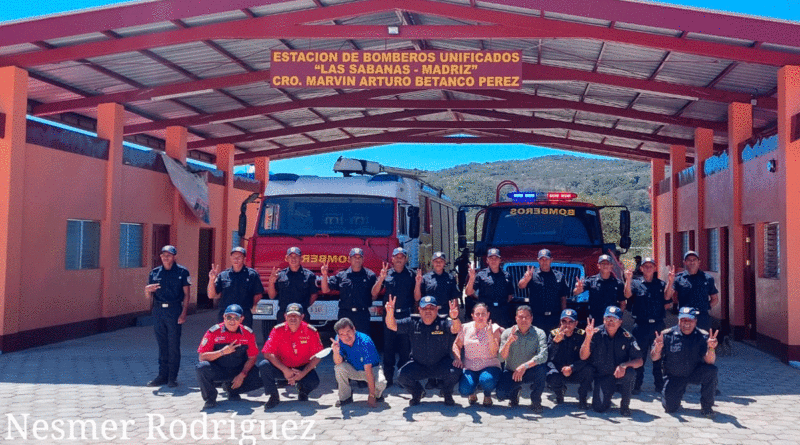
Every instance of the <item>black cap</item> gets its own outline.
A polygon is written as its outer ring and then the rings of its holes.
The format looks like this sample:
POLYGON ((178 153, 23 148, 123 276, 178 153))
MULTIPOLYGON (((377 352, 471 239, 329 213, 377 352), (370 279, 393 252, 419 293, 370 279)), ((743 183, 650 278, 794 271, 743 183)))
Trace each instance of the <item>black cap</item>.
POLYGON ((446 255, 444 252, 438 251, 434 253, 433 253, 431 261, 438 259, 442 259, 446 261, 446 255))
POLYGON ((552 256, 550 250, 546 249, 542 249, 538 251, 537 259, 544 258, 552 259, 552 256))
POLYGON ((688 257, 693 255, 699 259, 700 259, 698 252, 691 250, 689 251, 688 251, 684 254, 683 258, 685 261, 688 257))
POLYGON ((287 315, 292 314, 303 315, 303 308, 301 304, 297 303, 292 303, 287 306, 285 313, 287 315))
POLYGON ((241 255, 246 256, 246 249, 242 247, 238 246, 232 249, 230 253, 232 254, 237 252, 243 254, 241 255))

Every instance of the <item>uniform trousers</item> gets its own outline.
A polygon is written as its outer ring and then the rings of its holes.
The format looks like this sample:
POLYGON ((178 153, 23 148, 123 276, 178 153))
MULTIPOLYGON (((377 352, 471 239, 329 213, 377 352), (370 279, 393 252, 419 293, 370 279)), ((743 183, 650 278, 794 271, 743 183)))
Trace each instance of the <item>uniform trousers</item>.
POLYGON ((586 401, 589 392, 592 388, 593 372, 593 368, 588 365, 575 372, 575 371, 568 377, 563 375, 560 371, 551 370, 551 372, 547 374, 546 379, 548 387, 556 394, 561 394, 566 391, 566 383, 579 383, 578 393, 580 401, 586 401))
MULTIPOLYGON (((646 321, 639 323, 638 319, 632 333, 642 351, 649 351, 655 339, 655 332, 661 332, 664 328, 664 322, 650 323, 646 321)), ((659 391, 663 386, 663 373, 661 367, 661 360, 653 361, 652 372, 655 388, 659 391)), ((644 371, 644 365, 647 361, 649 357, 649 353, 645 353, 643 359, 643 365, 636 369, 636 376, 634 388, 639 389, 643 385, 644 371)))
MULTIPOLYGON (((277 393, 277 389, 276 378, 284 378, 283 372, 267 360, 263 360, 257 364, 264 384, 265 393, 269 395, 277 393)), ((312 369, 299 381, 296 383, 298 392, 307 395, 319 386, 320 380, 316 370, 312 369)), ((306 365, 295 367, 300 370, 306 365)))
POLYGON ((175 381, 178 374, 181 356, 180 345, 180 341, 182 325, 178 323, 178 319, 182 311, 182 307, 180 303, 170 303, 170 307, 164 308, 157 301, 154 305, 152 313, 155 320, 154 327, 155 335, 157 340, 159 352, 158 360, 159 368, 158 376, 171 381, 175 381))
POLYGON ((441 387, 444 394, 452 394, 455 385, 461 377, 462 370, 453 366, 453 359, 448 355, 432 365, 425 365, 415 361, 413 359, 405 364, 399 371, 397 379, 398 384, 403 388, 407 390, 413 395, 421 394, 423 390, 420 380, 429 379, 437 379, 442 382, 441 387))
POLYGON ((368 309, 359 309, 354 311, 350 308, 340 308, 338 312, 338 319, 349 318, 353 323, 356 331, 361 332, 367 335, 370 335, 370 314, 368 309))
MULTIPOLYGON (((383 362, 383 370, 386 380, 392 382, 394 377, 395 367, 399 368, 406 364, 410 357, 410 340, 408 334, 400 334, 387 328, 384 322, 384 339, 383 362)), ((409 316, 409 312, 395 312, 396 319, 401 319, 409 316)))
POLYGON ((671 413, 677 411, 681 405, 681 400, 686 390, 688 384, 701 384, 701 408, 704 410, 710 410, 714 403, 714 398, 718 381, 718 371, 717 366, 703 363, 697 366, 689 376, 683 377, 671 376, 667 375, 662 393, 662 406, 664 406, 666 412, 671 413))
MULTIPOLYGON (((224 383, 230 383, 243 369, 244 363, 240 366, 231 368, 227 368, 208 361, 200 361, 196 367, 197 375, 202 397, 204 401, 216 401, 217 394, 216 385, 224 383)), ((248 392, 262 387, 266 384, 262 379, 257 368, 253 367, 248 373, 240 387, 235 389, 231 389, 231 393, 239 394, 248 392)))
POLYGON ((612 396, 618 388, 621 395, 620 407, 625 408, 629 407, 632 389, 636 374, 634 368, 628 367, 625 372, 625 375, 621 378, 616 378, 613 374, 601 375, 595 373, 594 378, 594 388, 592 404, 592 409, 596 412, 604 412, 610 408, 612 396))

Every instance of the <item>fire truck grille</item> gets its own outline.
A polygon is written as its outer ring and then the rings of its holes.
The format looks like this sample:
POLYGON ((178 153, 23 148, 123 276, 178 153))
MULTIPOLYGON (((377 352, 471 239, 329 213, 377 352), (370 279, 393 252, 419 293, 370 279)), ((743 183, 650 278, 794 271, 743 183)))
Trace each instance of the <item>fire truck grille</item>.
MULTIPOLYGON (((508 271, 514 284, 516 299, 521 299, 530 298, 529 289, 520 289, 515 285, 523 276, 528 266, 538 267, 538 262, 530 263, 508 263, 504 265, 504 269, 508 271)), ((584 269, 582 265, 563 263, 551 263, 551 268, 564 274, 567 284, 570 289, 574 287, 576 280, 584 276, 584 269)))

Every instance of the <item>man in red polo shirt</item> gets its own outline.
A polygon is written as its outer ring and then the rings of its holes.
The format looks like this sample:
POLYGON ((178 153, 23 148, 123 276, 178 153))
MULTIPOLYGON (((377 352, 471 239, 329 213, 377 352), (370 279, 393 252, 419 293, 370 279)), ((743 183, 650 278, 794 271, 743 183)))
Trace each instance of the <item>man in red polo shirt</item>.
POLYGON ((303 321, 304 315, 302 304, 292 303, 287 306, 285 313, 285 322, 276 326, 271 332, 262 350, 265 359, 258 365, 265 387, 265 392, 271 396, 264 407, 266 411, 278 405, 279 399, 275 378, 281 375, 288 381, 289 385, 296 385, 299 393, 298 400, 307 402, 309 393, 315 389, 320 383, 319 377, 314 369, 321 360, 313 356, 323 349, 319 334, 315 328, 303 321))

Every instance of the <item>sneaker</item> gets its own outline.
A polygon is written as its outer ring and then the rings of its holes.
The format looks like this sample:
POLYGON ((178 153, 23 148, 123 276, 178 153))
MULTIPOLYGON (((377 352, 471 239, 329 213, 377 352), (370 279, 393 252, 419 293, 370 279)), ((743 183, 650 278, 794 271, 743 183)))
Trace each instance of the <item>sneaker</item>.
POLYGON ((216 400, 207 400, 204 404, 202 410, 208 410, 213 408, 217 406, 217 404, 216 400))
POLYGON ((166 377, 161 376, 157 376, 157 377, 147 383, 146 386, 151 387, 158 387, 168 383, 168 381, 166 377))
POLYGON ((538 414, 544 413, 543 412, 543 407, 540 402, 532 402, 530 409, 533 413, 538 414))
POLYGON ((454 406, 455 404, 452 394, 446 393, 444 395, 443 393, 444 403, 447 406, 454 406))
POLYGON ((269 399, 268 400, 265 404, 265 411, 269 410, 277 406, 280 402, 279 396, 276 392, 275 394, 271 394, 269 399))
POLYGON ((309 399, 309 398, 308 394, 301 392, 298 395, 298 401, 308 401, 309 399))
POLYGON ((335 404, 335 407, 341 407, 354 402, 352 396, 351 396, 344 400, 337 400, 335 404))
POLYGON ((631 417, 632 415, 632 413, 629 407, 625 406, 621 406, 620 409, 620 415, 624 417, 631 417))
POLYGON ((412 394, 412 396, 410 400, 409 401, 409 406, 414 406, 418 405, 421 401, 422 395, 421 393, 415 393, 417 394, 412 394))
POLYGON ((474 405, 478 403, 478 400, 477 395, 473 394, 469 396, 468 401, 470 405, 474 405))
POLYGON ((710 408, 705 408, 701 409, 701 415, 707 418, 713 418, 716 416, 716 412, 712 411, 714 410, 710 408))

